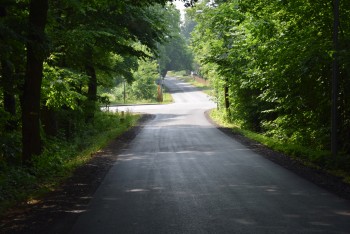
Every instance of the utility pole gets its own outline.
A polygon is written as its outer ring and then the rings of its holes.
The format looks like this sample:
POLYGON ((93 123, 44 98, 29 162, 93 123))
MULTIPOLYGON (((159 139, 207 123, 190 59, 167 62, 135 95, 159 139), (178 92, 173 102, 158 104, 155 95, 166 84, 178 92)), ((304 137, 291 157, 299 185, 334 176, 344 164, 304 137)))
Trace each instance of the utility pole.
POLYGON ((338 54, 339 44, 338 40, 339 28, 339 0, 333 0, 333 15, 334 19, 333 24, 333 47, 334 53, 333 53, 332 76, 332 93, 331 128, 331 146, 332 156, 336 158, 338 151, 338 115, 338 87, 339 73, 338 54))

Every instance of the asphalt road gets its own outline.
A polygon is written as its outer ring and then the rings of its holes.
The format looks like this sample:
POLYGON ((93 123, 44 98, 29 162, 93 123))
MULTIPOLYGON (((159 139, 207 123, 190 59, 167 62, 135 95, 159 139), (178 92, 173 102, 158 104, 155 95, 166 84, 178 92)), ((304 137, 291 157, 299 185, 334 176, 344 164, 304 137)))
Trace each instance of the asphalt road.
POLYGON ((95 194, 87 210, 81 214, 70 233, 218 233, 350 233, 350 202, 337 197, 258 155, 224 134, 209 123, 204 116, 205 110, 216 107, 206 95, 186 84, 172 78, 166 78, 166 85, 174 92, 173 96, 176 102, 168 105, 152 105, 125 107, 131 111, 144 112, 156 114, 156 118, 150 122, 145 127, 129 146, 119 157, 115 165, 111 169, 95 194))

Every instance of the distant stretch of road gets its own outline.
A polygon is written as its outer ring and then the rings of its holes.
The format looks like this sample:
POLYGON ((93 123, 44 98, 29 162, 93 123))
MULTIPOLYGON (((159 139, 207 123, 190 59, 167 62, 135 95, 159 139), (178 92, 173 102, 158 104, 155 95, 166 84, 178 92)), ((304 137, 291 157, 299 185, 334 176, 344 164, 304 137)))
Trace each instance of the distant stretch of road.
POLYGON ((98 234, 109 233, 153 233, 157 234, 176 233, 323 233, 350 233, 350 202, 337 197, 258 155, 218 130, 207 121, 204 115, 204 111, 216 107, 210 98, 193 87, 174 78, 166 77, 165 84, 173 94, 175 103, 166 105, 149 105, 118 107, 118 110, 125 110, 155 114, 156 117, 146 125, 133 141, 121 154, 94 195, 86 211, 82 213, 72 228, 70 233, 94 233, 98 234))

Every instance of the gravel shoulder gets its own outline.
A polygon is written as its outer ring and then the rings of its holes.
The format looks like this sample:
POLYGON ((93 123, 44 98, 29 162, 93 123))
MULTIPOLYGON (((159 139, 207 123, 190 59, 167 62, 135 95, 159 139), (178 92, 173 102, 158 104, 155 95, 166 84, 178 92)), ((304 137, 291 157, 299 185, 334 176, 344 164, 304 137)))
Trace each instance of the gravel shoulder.
MULTIPOLYGON (((76 169, 72 177, 67 180, 56 190, 47 195, 46 197, 34 204, 20 204, 9 212, 0 222, 0 233, 67 233, 75 222, 81 212, 86 209, 92 196, 107 173, 117 159, 120 153, 136 136, 149 120, 153 119, 154 115, 143 115, 138 125, 111 142, 106 148, 92 156, 91 161, 85 165, 76 169)), ((219 126, 210 119, 207 111, 206 116, 208 120, 223 132, 264 157, 274 162, 325 189, 345 199, 350 200, 350 185, 344 183, 340 178, 327 174, 326 172, 307 167, 283 154, 274 151, 266 147, 239 134, 234 133, 230 129, 219 126)))

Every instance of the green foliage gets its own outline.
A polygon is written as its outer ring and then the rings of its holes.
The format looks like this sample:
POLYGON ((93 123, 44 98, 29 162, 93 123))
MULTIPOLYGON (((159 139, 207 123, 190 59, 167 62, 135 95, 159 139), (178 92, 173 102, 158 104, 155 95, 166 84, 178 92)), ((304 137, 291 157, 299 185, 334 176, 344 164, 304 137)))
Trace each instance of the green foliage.
POLYGON ((159 74, 157 69, 158 65, 157 65, 156 61, 139 61, 139 66, 138 71, 134 72, 135 82, 132 83, 131 90, 132 91, 131 95, 135 98, 139 100, 155 100, 157 97, 157 87, 156 82, 158 78, 159 80, 159 74))
POLYGON ((197 7, 195 8, 190 8, 186 9, 186 11, 184 21, 182 25, 181 26, 181 33, 184 37, 187 43, 189 43, 191 38, 191 34, 193 30, 196 25, 196 23, 194 20, 195 10, 199 8, 197 7))
POLYGON ((5 165, 10 164, 10 165, 14 164, 18 164, 21 160, 20 161, 21 145, 21 141, 20 134, 17 132, 5 133, 7 132, 3 131, 0 134, 0 171, 5 165))
POLYGON ((166 77, 167 71, 176 70, 174 71, 188 70, 192 70, 192 64, 193 60, 191 51, 189 49, 184 36, 181 34, 180 25, 180 15, 179 11, 174 8, 174 6, 168 6, 166 17, 167 22, 171 32, 166 41, 158 46, 159 48, 159 56, 158 61, 159 59, 160 70, 162 77, 166 77))
MULTIPOLYGON (((40 154, 41 144, 45 136, 55 137, 63 132, 67 136, 73 135, 80 123, 77 116, 86 122, 93 121, 94 116, 98 110, 97 103, 98 99, 106 104, 106 97, 97 97, 97 91, 100 86, 102 90, 113 88, 121 79, 131 83, 134 79, 133 73, 138 69, 138 59, 152 58, 158 47, 171 33, 172 29, 169 25, 169 14, 165 6, 167 1, 163 0, 117 1, 41 1, 41 7, 30 7, 38 1, 17 0, 1 3, 0 28, 0 101, 1 105, 0 112, 2 116, 0 126, 5 132, 0 136, 11 139, 13 134, 23 139, 22 159, 29 163, 34 154, 40 154), (21 135, 19 127, 24 128, 21 135), (41 74, 45 75, 42 82, 41 74), (29 139, 34 142, 29 143, 29 139)), ((14 157, 4 155, 13 147, 10 140, 4 139, 1 156, 5 161, 14 157)), ((139 80, 138 87, 141 82, 146 80, 139 80)), ((146 87, 152 86, 148 82, 146 87)))
POLYGON ((110 89, 100 90, 100 96, 107 96, 112 103, 124 103, 124 85, 125 87, 126 102, 131 103, 156 102, 157 96, 157 85, 156 83, 159 78, 158 65, 156 61, 148 59, 146 60, 138 60, 138 69, 132 73, 133 77, 136 80, 130 84, 122 82, 117 86, 110 89))
POLYGON ((20 162, 21 145, 20 134, 18 131, 8 131, 6 130, 8 122, 13 120, 14 116, 12 116, 7 112, 1 109, 0 110, 0 171, 3 166, 7 164, 15 164, 19 162, 20 162))
POLYGON ((44 66, 44 76, 42 88, 42 100, 44 100, 44 105, 52 109, 58 109, 63 107, 67 107, 73 110, 80 108, 79 103, 87 99, 85 96, 79 92, 79 88, 87 84, 88 79, 86 75, 63 68, 51 66, 45 63, 44 66))
POLYGON ((112 100, 112 95, 106 94, 102 95, 103 91, 111 89, 124 80, 131 84, 134 97, 149 99, 154 97, 155 79, 159 77, 155 61, 144 64, 138 69, 140 58, 147 59, 152 58, 161 43, 170 37, 172 27, 169 27, 169 13, 165 7, 167 0, 113 1, 42 1, 40 7, 29 7, 38 1, 17 0, 1 2, 0 29, 0 185, 1 205, 7 200, 19 200, 48 183, 57 176, 66 175, 70 167, 90 157, 84 156, 76 158, 77 152, 81 152, 92 145, 103 145, 106 139, 116 135, 125 130, 136 118, 127 116, 125 121, 120 121, 120 117, 101 114, 97 102, 100 101, 106 104, 107 97, 112 100), (97 90, 101 90, 101 96, 97 97, 97 90), (28 167, 21 165, 21 159, 28 167), (135 85, 131 83, 136 78, 135 85), (144 69, 143 74, 139 69, 144 69))
MULTIPOLYGON (((291 2, 279 1, 255 0, 251 1, 229 1, 221 2, 217 8, 202 7, 203 11, 195 16, 197 24, 192 35, 192 48, 195 55, 195 59, 201 66, 201 73, 209 78, 217 90, 221 109, 230 121, 238 123, 244 128, 265 134, 266 136, 292 144, 311 147, 316 150, 323 149, 329 149, 330 129, 330 119, 331 69, 333 48, 332 47, 332 5, 327 3, 310 1, 295 1, 291 2), (225 95, 228 95, 229 107, 225 109, 225 95), (229 93, 224 93, 225 87, 229 93)), ((341 5, 341 54, 340 64, 341 76, 339 109, 340 113, 339 119, 341 123, 339 131, 340 138, 339 145, 344 153, 350 154, 349 122, 350 118, 348 101, 350 96, 346 90, 349 84, 348 59, 344 55, 350 52, 347 42, 350 40, 349 5, 341 5)))
POLYGON ((178 71, 185 70, 189 71, 192 70, 192 54, 189 50, 184 39, 181 35, 178 34, 172 38, 161 48, 160 61, 161 73, 163 77, 166 75, 167 71, 171 71, 173 70, 178 71))
MULTIPOLYGON (((100 91, 100 96, 104 96, 108 97, 111 103, 118 103, 118 102, 122 103, 124 100, 124 83, 122 83, 113 88, 104 90, 104 92, 100 91)), ((128 101, 129 99, 129 90, 130 88, 128 84, 126 82, 125 87, 127 98, 128 101)))

